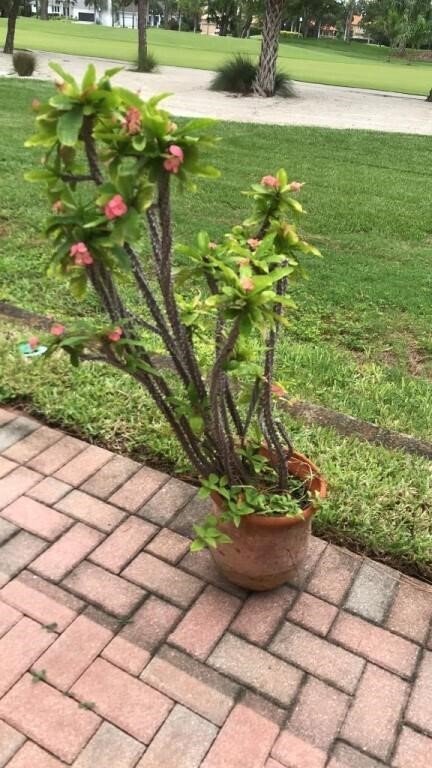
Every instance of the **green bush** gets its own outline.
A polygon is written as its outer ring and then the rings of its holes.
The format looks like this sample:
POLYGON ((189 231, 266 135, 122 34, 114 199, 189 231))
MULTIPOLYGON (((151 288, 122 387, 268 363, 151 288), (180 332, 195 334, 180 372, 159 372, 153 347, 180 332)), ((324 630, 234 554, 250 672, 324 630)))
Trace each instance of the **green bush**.
POLYGON ((31 77, 35 70, 37 62, 36 57, 31 51, 16 51, 13 55, 12 61, 15 72, 21 77, 31 77))
MULTIPOLYGON (((220 66, 211 84, 210 89, 218 91, 223 91, 245 95, 250 95, 253 91, 253 85, 256 77, 258 65, 252 61, 249 57, 239 54, 230 59, 220 66)), ((293 95, 293 93, 289 76, 282 72, 278 72, 276 76, 274 94, 284 97, 288 97, 293 95)))

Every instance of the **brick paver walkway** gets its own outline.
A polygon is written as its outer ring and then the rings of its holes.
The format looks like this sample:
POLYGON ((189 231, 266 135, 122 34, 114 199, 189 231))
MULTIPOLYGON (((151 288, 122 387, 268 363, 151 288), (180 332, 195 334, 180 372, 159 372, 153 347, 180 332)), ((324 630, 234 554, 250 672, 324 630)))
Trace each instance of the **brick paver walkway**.
POLYGON ((215 570, 208 554, 192 555, 188 552, 190 525, 198 508, 193 487, 127 459, 43 426, 19 414, 0 409, 0 764, 1 768, 177 768, 432 768, 432 592, 426 585, 314 538, 304 572, 293 583, 270 593, 249 595, 225 582, 215 570))

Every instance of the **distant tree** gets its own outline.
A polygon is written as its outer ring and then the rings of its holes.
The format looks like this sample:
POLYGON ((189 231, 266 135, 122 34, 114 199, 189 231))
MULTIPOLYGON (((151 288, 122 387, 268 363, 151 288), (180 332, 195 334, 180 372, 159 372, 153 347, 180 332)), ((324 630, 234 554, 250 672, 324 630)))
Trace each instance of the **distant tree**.
POLYGON ((199 31, 201 18, 203 11, 203 4, 202 0, 178 0, 179 28, 181 28, 181 19, 186 18, 190 26, 193 30, 193 32, 199 31))

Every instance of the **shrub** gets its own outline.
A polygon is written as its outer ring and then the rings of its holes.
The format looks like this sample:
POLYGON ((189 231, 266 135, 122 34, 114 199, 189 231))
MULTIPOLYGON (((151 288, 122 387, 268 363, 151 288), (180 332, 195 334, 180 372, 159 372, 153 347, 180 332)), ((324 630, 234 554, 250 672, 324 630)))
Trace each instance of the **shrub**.
MULTIPOLYGON (((253 91, 253 86, 257 73, 258 65, 252 61, 249 57, 241 55, 237 55, 220 66, 210 86, 212 90, 223 91, 245 95, 250 95, 253 91)), ((293 95, 290 79, 284 72, 278 72, 276 76, 274 94, 284 97, 288 97, 293 95)))
POLYGON ((144 72, 149 73, 153 72, 157 70, 158 64, 156 57, 150 52, 148 52, 140 67, 136 62, 136 71, 144 72))
MULTIPOLYGON (((88 360, 112 366, 130 376, 147 391, 173 431, 202 482, 204 496, 216 491, 227 503, 219 521, 239 525, 244 514, 299 515, 301 508, 293 502, 287 459, 292 453, 291 441, 277 415, 278 400, 286 395, 282 384, 274 380, 274 363, 279 332, 285 332, 289 314, 295 309, 290 287, 304 277, 302 258, 320 253, 297 233, 296 222, 303 209, 296 196, 304 184, 289 180, 285 171, 265 175, 246 192, 250 203, 249 218, 233 226, 217 244, 206 231, 199 231, 192 243, 173 243, 172 216, 173 183, 193 191, 197 177, 217 178, 219 172, 201 159, 201 152, 216 145, 212 120, 203 118, 176 124, 167 112, 159 108, 160 95, 144 102, 136 93, 111 86, 112 69, 97 81, 95 67, 90 65, 80 85, 56 63, 50 66, 62 79, 61 88, 44 103, 32 104, 37 115, 36 132, 25 144, 44 150, 44 160, 26 178, 46 184, 51 211, 46 230, 52 242, 48 275, 67 279, 74 298, 83 298, 87 290, 97 297, 104 312, 95 323, 77 313, 76 321, 53 325, 46 341, 46 354, 68 353, 73 365, 88 360), (154 344, 170 357, 171 369, 168 374, 153 357, 154 344), (133 299, 125 288, 130 280, 137 288, 133 299), (200 339, 206 342, 205 360, 199 350, 200 339), (148 245, 143 245, 144 231, 149 235, 148 245)), ((202 526, 196 526, 195 549, 227 542, 227 535, 217 528, 217 519, 210 515, 202 526)))
POLYGON ((13 55, 12 61, 15 72, 21 77, 30 77, 35 72, 36 66, 37 61, 35 56, 32 52, 28 51, 16 51, 13 55))
POLYGON ((281 30, 279 38, 280 42, 288 42, 291 40, 295 39, 304 38, 303 37, 302 33, 293 31, 285 30, 281 30))

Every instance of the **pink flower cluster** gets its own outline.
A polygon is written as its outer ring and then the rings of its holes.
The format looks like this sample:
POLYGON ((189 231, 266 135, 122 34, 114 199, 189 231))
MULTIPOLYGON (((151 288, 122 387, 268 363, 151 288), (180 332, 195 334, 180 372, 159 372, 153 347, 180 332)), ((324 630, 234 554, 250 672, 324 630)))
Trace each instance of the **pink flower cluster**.
POLYGON ((253 291, 255 287, 255 283, 253 282, 252 278, 248 277, 244 277, 240 279, 240 285, 242 289, 246 292, 248 292, 253 291))
POLYGON ((261 181, 261 185, 274 188, 278 188, 280 185, 279 180, 274 176, 270 175, 266 175, 262 177, 261 181))
MULTIPOLYGON (((264 175, 261 180, 261 185, 276 189, 280 187, 280 183, 276 176, 268 175, 264 175)), ((288 186, 289 190, 293 192, 299 192, 304 185, 305 184, 296 181, 292 181, 288 186)))
POLYGON ((94 260, 85 243, 83 242, 79 242, 72 245, 69 252, 71 256, 74 260, 75 265, 80 266, 88 266, 92 264, 94 260))
POLYGON ((294 181, 290 183, 289 186, 290 191, 295 192, 299 192, 304 185, 304 183, 296 182, 298 181, 294 181))
POLYGON ((128 212, 128 207, 125 202, 123 198, 120 194, 115 195, 105 204, 104 209, 105 216, 110 220, 124 216, 128 212))
POLYGON ((141 113, 139 109, 132 106, 127 111, 123 124, 126 129, 126 132, 130 135, 134 135, 140 132, 141 128, 141 113))
POLYGON ((184 154, 182 148, 177 145, 172 145, 168 148, 169 156, 165 161, 163 165, 165 170, 172 173, 177 174, 181 166, 184 161, 184 154))
POLYGON ((60 213, 64 211, 64 205, 62 201, 60 200, 58 200, 54 202, 52 206, 52 211, 55 213, 60 213))
POLYGON ((118 327, 114 329, 114 330, 107 334, 107 337, 110 341, 115 342, 119 341, 123 333, 122 328, 118 327))
POLYGON ((39 338, 35 336, 28 338, 28 344, 29 346, 32 350, 36 348, 39 344, 39 338))
POLYGON ((55 323, 56 324, 53 324, 50 330, 50 333, 55 336, 61 336, 63 335, 65 331, 65 327, 63 325, 55 323))
POLYGON ((256 238, 249 238, 247 242, 251 249, 255 250, 260 244, 261 242, 261 240, 256 238))

